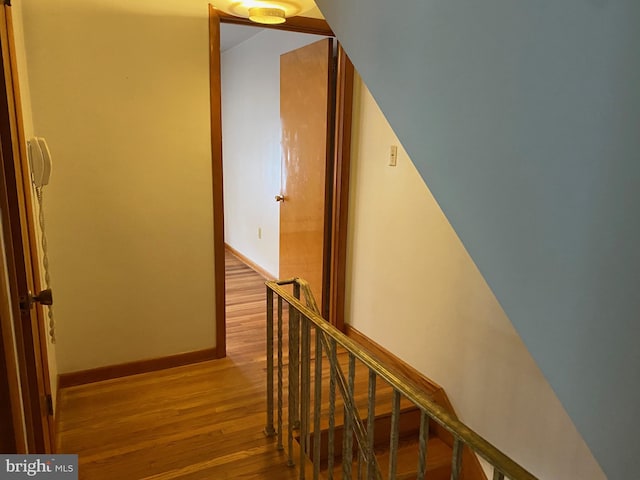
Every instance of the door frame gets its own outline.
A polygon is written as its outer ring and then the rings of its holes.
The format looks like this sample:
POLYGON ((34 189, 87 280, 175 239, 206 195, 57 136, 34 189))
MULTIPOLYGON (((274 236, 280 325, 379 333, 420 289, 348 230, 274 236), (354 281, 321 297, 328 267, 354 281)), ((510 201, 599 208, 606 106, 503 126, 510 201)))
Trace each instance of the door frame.
POLYGON ((7 275, 9 295, 0 295, 0 307, 7 378, 1 380, 8 382, 14 429, 15 448, 18 453, 49 453, 55 451, 55 431, 52 413, 48 404, 52 394, 47 352, 47 335, 44 312, 40 305, 23 313, 19 300, 31 291, 36 292, 42 288, 37 247, 37 237, 27 155, 19 85, 11 7, 6 2, 0 9, 0 41, 2 68, 0 72, 0 150, 1 154, 0 191, 0 204, 2 208, 2 233, 4 242, 6 262, 2 262, 2 275, 7 275))
MULTIPOLYGON (((328 293, 328 320, 337 328, 344 330, 345 283, 350 157, 354 67, 339 42, 336 76, 334 132, 334 142, 332 150, 333 161, 329 171, 331 176, 326 179, 330 189, 327 210, 330 214, 325 224, 326 251, 324 263, 325 277, 323 290, 328 293)), ((258 25, 247 19, 226 14, 209 4, 210 74, 212 169, 213 202, 215 307, 216 319, 216 357, 221 358, 226 356, 226 313, 225 308, 224 229, 221 84, 220 60, 220 24, 225 23, 336 37, 325 20, 302 17, 293 17, 278 25, 258 25)))

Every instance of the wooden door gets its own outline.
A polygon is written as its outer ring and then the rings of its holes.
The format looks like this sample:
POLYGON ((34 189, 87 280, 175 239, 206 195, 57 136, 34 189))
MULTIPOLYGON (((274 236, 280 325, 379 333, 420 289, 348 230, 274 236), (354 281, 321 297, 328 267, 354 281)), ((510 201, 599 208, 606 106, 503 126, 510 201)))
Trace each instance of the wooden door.
MULTIPOLYGON (((15 342, 8 338, 7 315, 2 316, 3 344, 6 359, 7 350, 14 350, 17 361, 14 366, 10 360, 4 364, 8 374, 19 377, 21 397, 12 397, 12 416, 14 420, 19 416, 24 419, 26 438, 21 438, 22 429, 20 424, 14 431, 16 438, 16 451, 26 450, 30 453, 48 453, 53 451, 54 443, 53 420, 49 406, 51 396, 47 355, 47 336, 42 307, 21 309, 20 302, 32 292, 37 292, 40 288, 35 226, 22 118, 10 6, 5 5, 0 8, 0 42, 2 62, 0 73, 0 150, 1 154, 0 189, 0 204, 2 208, 2 228, 9 293, 7 301, 2 301, 2 310, 11 312, 15 342)), ((15 390, 8 375, 9 392, 15 390)))
POLYGON ((318 305, 323 305, 323 296, 325 256, 325 236, 328 164, 330 149, 330 94, 332 50, 332 39, 325 39, 284 54, 280 58, 280 110, 282 134, 282 162, 281 195, 284 199, 280 204, 280 249, 279 278, 300 277, 309 282, 318 305))

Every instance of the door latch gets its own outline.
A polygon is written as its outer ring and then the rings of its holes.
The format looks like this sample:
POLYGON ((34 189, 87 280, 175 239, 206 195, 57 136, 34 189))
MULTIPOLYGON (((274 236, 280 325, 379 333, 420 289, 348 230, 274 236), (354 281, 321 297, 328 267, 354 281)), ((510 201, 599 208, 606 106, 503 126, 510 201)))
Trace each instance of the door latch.
POLYGON ((35 297, 30 290, 27 295, 21 297, 20 302, 20 309, 23 311, 28 311, 32 308, 35 303, 40 303, 41 305, 45 305, 49 306, 53 304, 53 299, 52 290, 49 288, 39 292, 35 297))

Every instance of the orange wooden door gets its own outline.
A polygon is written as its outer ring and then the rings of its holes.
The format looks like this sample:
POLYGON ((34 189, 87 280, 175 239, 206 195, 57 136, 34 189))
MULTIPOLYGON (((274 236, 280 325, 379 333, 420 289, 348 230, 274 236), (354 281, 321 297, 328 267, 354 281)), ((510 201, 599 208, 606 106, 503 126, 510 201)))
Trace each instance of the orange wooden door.
POLYGON ((323 274, 325 250, 325 225, 327 178, 330 124, 330 67, 333 49, 331 39, 325 39, 281 55, 280 62, 280 110, 282 134, 282 161, 281 194, 284 198, 280 203, 280 251, 279 274, 280 278, 300 277, 309 282, 318 305, 323 305, 323 274))

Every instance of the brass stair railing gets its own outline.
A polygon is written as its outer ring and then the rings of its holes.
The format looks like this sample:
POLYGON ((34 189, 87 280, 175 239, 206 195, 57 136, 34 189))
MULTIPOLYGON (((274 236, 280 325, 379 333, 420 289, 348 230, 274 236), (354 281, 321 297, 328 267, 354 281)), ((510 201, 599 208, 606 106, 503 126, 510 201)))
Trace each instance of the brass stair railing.
POLYGON ((286 423, 288 466, 294 466, 294 430, 298 430, 299 452, 299 479, 305 480, 308 462, 312 464, 314 480, 320 479, 321 457, 321 430, 322 362, 325 357, 330 365, 328 393, 327 479, 332 480, 334 476, 336 415, 336 388, 340 394, 344 411, 344 433, 342 447, 342 479, 351 479, 354 449, 357 463, 357 479, 378 480, 384 478, 376 458, 374 439, 376 379, 382 379, 393 387, 388 479, 396 479, 401 397, 407 399, 420 410, 419 444, 416 462, 416 479, 424 480, 427 466, 427 441, 429 437, 429 420, 433 420, 453 436, 453 450, 451 466, 451 480, 460 480, 463 447, 467 446, 491 465, 494 480, 538 480, 534 476, 446 411, 409 379, 385 366, 379 359, 324 320, 320 314, 308 284, 302 279, 266 282, 267 292, 267 420, 265 434, 277 437, 277 448, 284 449, 283 428, 286 423), (368 400, 366 425, 358 413, 354 396, 356 360, 368 368, 368 400), (283 418, 284 390, 284 328, 283 309, 285 302, 288 307, 288 351, 287 420, 283 418), (346 376, 336 357, 339 346, 348 352, 348 370, 346 376), (277 361, 276 365, 274 358, 274 327, 277 361), (278 373, 274 393, 274 371, 278 373), (314 378, 312 383, 311 374, 312 362, 314 367, 314 378), (310 395, 313 382, 313 401, 310 395), (293 286, 291 293, 286 286, 293 286), (313 431, 310 423, 313 416, 313 431), (277 395, 277 406, 273 400, 277 395), (312 352, 312 338, 315 344, 312 352))

